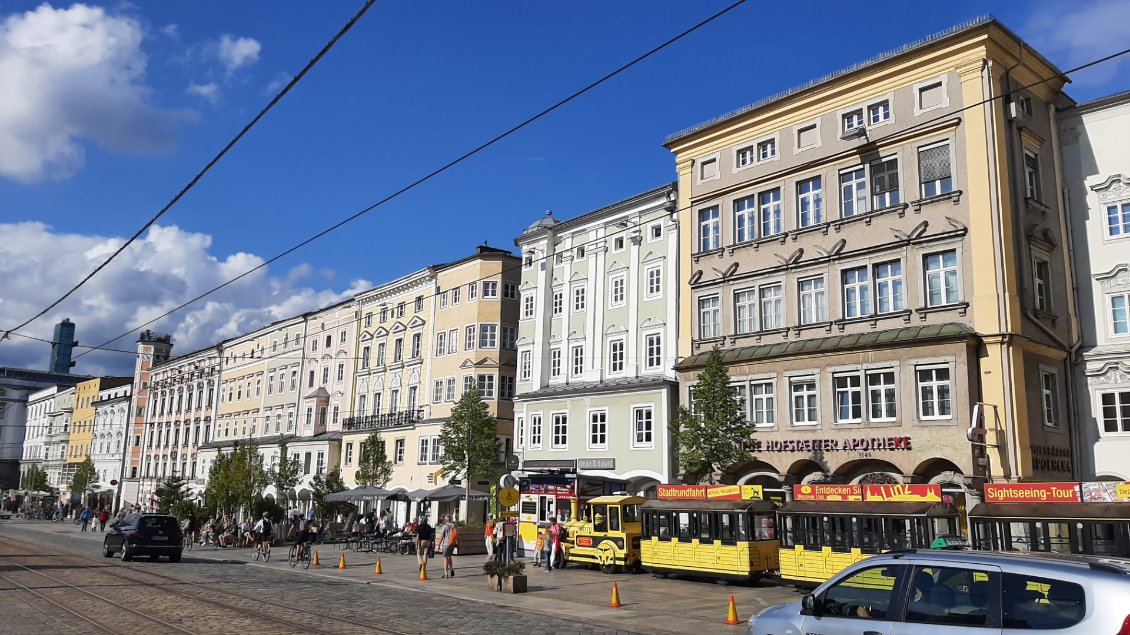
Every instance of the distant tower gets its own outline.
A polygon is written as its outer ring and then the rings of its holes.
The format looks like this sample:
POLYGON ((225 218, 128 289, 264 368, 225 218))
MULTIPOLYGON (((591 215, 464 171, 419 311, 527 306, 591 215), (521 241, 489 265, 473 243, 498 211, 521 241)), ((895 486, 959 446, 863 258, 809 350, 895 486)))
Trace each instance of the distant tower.
POLYGON ((70 369, 74 364, 72 357, 73 348, 79 344, 74 340, 75 332, 75 324, 65 317, 60 323, 56 324, 52 342, 49 372, 63 374, 69 374, 70 369))

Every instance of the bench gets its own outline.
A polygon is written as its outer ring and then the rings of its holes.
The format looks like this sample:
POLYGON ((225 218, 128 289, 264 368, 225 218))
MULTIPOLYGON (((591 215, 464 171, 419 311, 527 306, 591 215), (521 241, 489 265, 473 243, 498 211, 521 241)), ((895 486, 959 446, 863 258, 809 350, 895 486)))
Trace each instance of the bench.
POLYGON ((11 513, 0 513, 0 520, 9 520, 13 517, 11 513))

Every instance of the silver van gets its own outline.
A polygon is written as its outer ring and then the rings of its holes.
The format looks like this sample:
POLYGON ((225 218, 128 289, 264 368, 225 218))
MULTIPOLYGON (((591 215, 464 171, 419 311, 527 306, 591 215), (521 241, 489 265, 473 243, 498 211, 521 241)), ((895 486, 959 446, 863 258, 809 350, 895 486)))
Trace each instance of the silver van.
POLYGON ((981 635, 1018 635, 1053 631, 1058 635, 1130 635, 1130 560, 1071 554, 969 551, 907 550, 876 555, 852 565, 797 602, 768 608, 750 619, 748 635, 955 635, 962 632, 981 635))

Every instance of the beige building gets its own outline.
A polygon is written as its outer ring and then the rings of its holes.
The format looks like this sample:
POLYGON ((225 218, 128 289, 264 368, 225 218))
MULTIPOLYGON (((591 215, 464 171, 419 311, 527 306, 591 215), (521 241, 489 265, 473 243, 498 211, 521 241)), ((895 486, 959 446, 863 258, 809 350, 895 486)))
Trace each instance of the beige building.
POLYGON ((1060 453, 1069 443, 1066 354, 1072 305, 1053 139, 1055 105, 1068 102, 1060 90, 1067 78, 1038 53, 993 19, 980 19, 943 32, 670 136, 665 145, 674 153, 679 177, 682 275, 679 318, 682 400, 686 404, 708 351, 718 346, 758 433, 750 441, 756 460, 729 468, 726 479, 776 488, 803 482, 933 482, 959 487, 984 480, 1070 480, 1074 472, 1041 457, 1060 453))

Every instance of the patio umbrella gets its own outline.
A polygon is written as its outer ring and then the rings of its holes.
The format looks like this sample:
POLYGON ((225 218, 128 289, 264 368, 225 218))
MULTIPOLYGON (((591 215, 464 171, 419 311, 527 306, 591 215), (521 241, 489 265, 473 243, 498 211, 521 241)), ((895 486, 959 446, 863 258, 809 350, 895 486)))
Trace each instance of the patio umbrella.
POLYGON ((469 495, 469 500, 474 501, 485 501, 489 499, 489 494, 474 489, 466 490, 462 487, 450 485, 445 485, 427 493, 424 499, 437 502, 452 502, 462 500, 469 495))
POLYGON ((426 489, 417 489, 407 494, 407 498, 412 501, 421 501, 426 499, 431 491, 426 489))
POLYGON ((328 502, 345 502, 354 500, 353 495, 354 490, 348 490, 344 491, 336 492, 328 494, 323 499, 328 502))
POLYGON ((407 496, 401 492, 388 490, 378 487, 371 486, 367 487, 359 487, 349 490, 333 493, 326 496, 325 500, 329 502, 360 501, 401 500, 408 500, 407 496))

